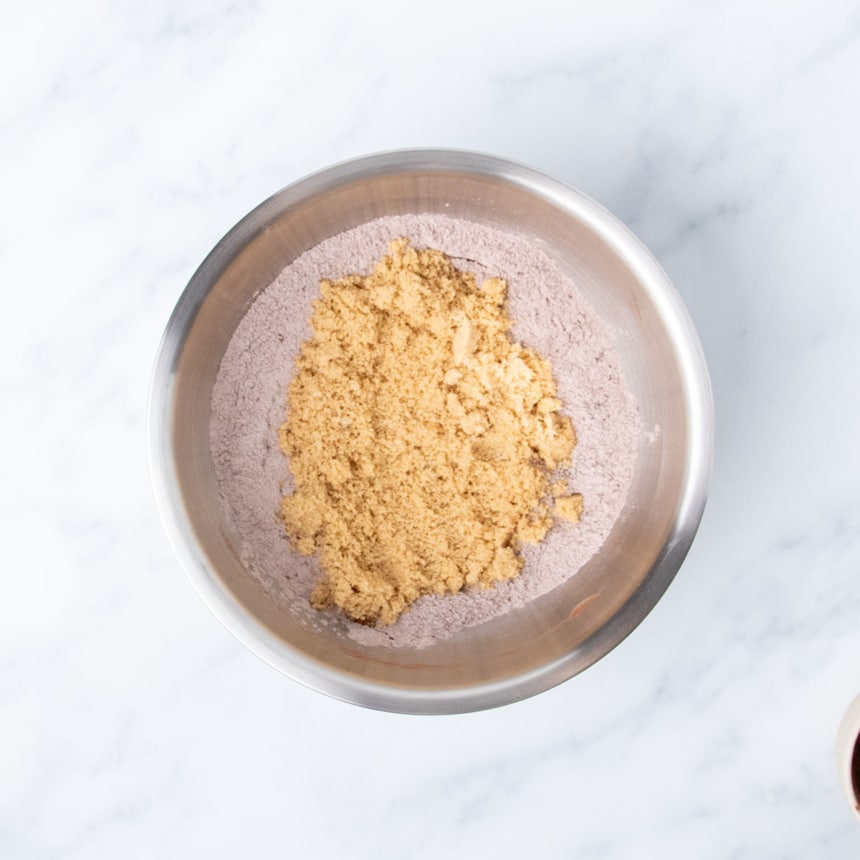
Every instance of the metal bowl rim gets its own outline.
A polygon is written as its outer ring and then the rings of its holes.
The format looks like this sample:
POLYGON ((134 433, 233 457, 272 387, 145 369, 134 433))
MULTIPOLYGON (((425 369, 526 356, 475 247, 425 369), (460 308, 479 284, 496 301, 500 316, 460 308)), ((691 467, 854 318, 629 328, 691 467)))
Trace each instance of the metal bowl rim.
POLYGON ((157 353, 150 384, 147 423, 150 468, 158 511, 175 554, 199 595, 217 618, 253 653, 299 683, 338 699, 378 710, 416 714, 464 713, 500 706, 546 691, 598 661, 621 642, 644 620, 668 587, 685 558, 703 515, 713 460, 714 414, 712 390, 702 347, 687 310, 662 268, 641 241, 609 211, 579 190, 524 165, 487 154, 453 149, 413 149, 382 152, 344 161, 311 174, 279 190, 257 206, 224 235, 196 270, 171 313, 157 353), (574 651, 536 669, 498 682, 433 690, 411 689, 375 683, 337 671, 308 657, 269 630, 237 601, 208 563, 185 512, 172 457, 172 399, 175 369, 198 311, 210 289, 241 248, 284 211, 326 190, 354 179, 421 171, 449 171, 492 176, 538 195, 586 224, 620 254, 661 306, 664 319, 668 319, 687 385, 687 412, 690 428, 690 455, 677 519, 665 547, 641 584, 611 620, 595 632, 574 651), (591 659, 584 663, 579 658, 586 651, 591 659))

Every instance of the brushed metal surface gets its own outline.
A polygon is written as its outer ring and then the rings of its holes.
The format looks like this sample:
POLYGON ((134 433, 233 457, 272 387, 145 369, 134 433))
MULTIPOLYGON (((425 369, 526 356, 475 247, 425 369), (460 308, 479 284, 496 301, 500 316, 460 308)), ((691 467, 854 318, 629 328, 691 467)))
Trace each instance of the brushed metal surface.
POLYGON ((650 253, 617 219, 582 193, 523 166, 479 154, 444 150, 415 150, 368 156, 320 171, 280 191, 252 211, 221 240, 192 277, 167 325, 153 374, 149 415, 150 461, 159 509, 174 549, 201 596, 216 615, 246 646, 290 677, 327 694, 368 707, 411 713, 453 713, 492 707, 533 695, 565 680, 596 662, 634 629, 663 594, 689 550, 704 508, 713 450, 713 403, 707 370, 698 338, 681 300, 650 253), (208 439, 209 403, 218 366, 234 329, 255 297, 289 262, 326 238, 382 215, 431 212, 477 220, 533 237, 577 285, 616 334, 626 379, 640 406, 643 428, 660 427, 655 443, 642 436, 637 467, 625 509, 598 555, 564 585, 517 611, 424 650, 363 647, 341 635, 310 630, 265 594, 238 561, 234 548, 239 542, 219 503, 208 439))

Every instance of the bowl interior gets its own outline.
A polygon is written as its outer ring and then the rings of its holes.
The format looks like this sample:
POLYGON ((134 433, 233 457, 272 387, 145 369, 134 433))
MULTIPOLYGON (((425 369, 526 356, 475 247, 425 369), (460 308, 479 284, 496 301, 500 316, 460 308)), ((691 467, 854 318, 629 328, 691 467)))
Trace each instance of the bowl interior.
POLYGON ((402 710, 465 710, 519 698, 559 682, 594 662, 627 634, 659 598, 686 553, 704 504, 704 479, 709 463, 707 415, 709 393, 697 341, 681 304, 652 259, 629 233, 593 202, 543 177, 490 160, 460 163, 453 155, 445 165, 439 159, 369 160, 360 168, 335 168, 292 186, 264 203, 233 230, 201 266, 182 299, 166 335, 162 361, 168 365, 160 384, 161 416, 156 418, 167 438, 161 456, 167 496, 193 577, 215 612, 253 649, 295 678, 331 694, 367 705, 402 710), (209 448, 208 425, 212 390, 219 364, 235 328, 256 295, 291 261, 326 238, 382 215, 433 212, 482 222, 532 237, 574 281, 615 334, 626 380, 640 407, 642 427, 637 466, 625 509, 598 555, 564 585, 520 609, 424 650, 363 647, 345 637, 309 629, 270 599, 237 559, 238 538, 220 506, 209 448))

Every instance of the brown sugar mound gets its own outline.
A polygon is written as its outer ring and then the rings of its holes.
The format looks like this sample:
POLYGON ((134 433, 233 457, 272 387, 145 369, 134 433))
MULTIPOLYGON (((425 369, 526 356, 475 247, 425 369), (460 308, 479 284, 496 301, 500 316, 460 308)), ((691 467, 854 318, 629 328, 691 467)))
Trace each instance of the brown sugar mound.
POLYGON ((323 574, 311 598, 315 608, 339 607, 350 617, 363 623, 390 624, 421 595, 455 593, 470 585, 484 587, 518 576, 523 564, 517 550, 523 542, 541 542, 557 516, 576 522, 582 510, 582 497, 552 478, 552 470, 569 461, 576 441, 571 420, 563 414, 548 360, 510 339, 505 282, 494 278, 477 285, 474 275, 458 270, 440 250, 415 250, 404 238, 394 240, 369 276, 351 275, 336 281, 323 280, 311 320, 313 337, 304 343, 288 393, 287 421, 279 428, 279 446, 289 458, 296 491, 281 500, 281 513, 290 541, 305 556, 318 551, 323 574))

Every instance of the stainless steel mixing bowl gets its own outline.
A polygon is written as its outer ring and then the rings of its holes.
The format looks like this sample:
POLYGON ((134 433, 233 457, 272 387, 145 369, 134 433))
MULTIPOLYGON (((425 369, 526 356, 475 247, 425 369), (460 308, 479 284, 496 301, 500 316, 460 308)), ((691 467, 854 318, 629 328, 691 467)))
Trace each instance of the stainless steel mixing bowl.
POLYGON ((155 366, 150 402, 151 465, 160 512, 176 553, 203 599, 222 622, 251 650, 293 679, 335 697, 373 708, 412 713, 464 712, 500 705, 541 692, 592 665, 626 637, 653 607, 683 563, 704 509, 713 448, 713 408, 708 374, 699 341, 681 300, 651 254, 617 219, 582 193, 525 167, 480 154, 419 149, 361 158, 323 170, 276 193, 239 222, 217 245, 193 276, 168 323, 155 366), (424 650, 363 647, 337 634, 310 630, 262 591, 237 558, 234 532, 219 503, 208 436, 211 393, 220 362, 234 330, 256 295, 289 263, 322 240, 377 217, 397 213, 443 213, 534 236, 574 282, 616 334, 627 383, 638 400, 643 427, 636 470, 624 511, 601 550, 568 582, 525 607, 424 650))

